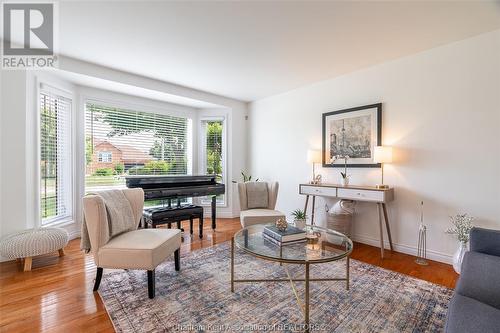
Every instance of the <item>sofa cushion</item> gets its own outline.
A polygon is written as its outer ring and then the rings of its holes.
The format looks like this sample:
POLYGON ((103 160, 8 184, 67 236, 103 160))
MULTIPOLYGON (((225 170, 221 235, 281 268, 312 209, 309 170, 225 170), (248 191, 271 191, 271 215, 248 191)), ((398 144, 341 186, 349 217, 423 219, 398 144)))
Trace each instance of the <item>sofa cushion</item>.
POLYGON ((474 252, 479 252, 491 255, 500 256, 500 230, 494 230, 475 227, 470 231, 470 250, 474 252))
POLYGON ((269 196, 267 183, 263 182, 246 182, 247 205, 248 209, 261 208, 268 208, 269 200, 269 196))
POLYGON ((258 224, 262 224, 273 223, 280 218, 285 218, 285 215, 281 212, 276 210, 264 209, 253 209, 249 210, 240 212, 240 222, 243 227, 258 224))
POLYGON ((466 252, 462 264, 461 275, 456 287, 456 292, 464 296, 466 296, 494 307, 500 309, 500 257, 485 254, 476 252, 466 252))
POLYGON ((113 238, 106 244, 99 249, 97 257, 97 266, 104 268, 139 269, 152 270, 181 246, 181 231, 178 229, 139 229, 122 234, 113 238))
POLYGON ((500 330, 500 310, 468 297, 455 293, 451 300, 449 305, 445 329, 445 333, 471 333, 475 332, 486 333, 498 333, 500 330))

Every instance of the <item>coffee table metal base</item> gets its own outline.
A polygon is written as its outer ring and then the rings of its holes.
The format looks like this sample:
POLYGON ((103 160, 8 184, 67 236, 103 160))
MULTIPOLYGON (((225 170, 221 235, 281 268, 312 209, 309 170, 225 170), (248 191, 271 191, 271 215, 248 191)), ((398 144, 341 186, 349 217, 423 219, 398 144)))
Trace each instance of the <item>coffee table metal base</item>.
MULTIPOLYGON (((234 292, 234 284, 237 283, 274 282, 289 282, 297 302, 303 313, 305 326, 305 332, 310 332, 310 326, 309 315, 310 293, 309 286, 310 282, 323 281, 346 281, 346 290, 349 290, 349 283, 350 279, 349 274, 349 256, 346 257, 346 278, 310 278, 310 262, 300 263, 292 263, 295 264, 300 264, 305 266, 305 278, 293 278, 290 274, 285 265, 284 268, 288 278, 264 279, 235 279, 234 264, 235 246, 233 237, 231 243, 231 292, 234 292), (294 282, 305 282, 305 296, 304 294, 305 304, 302 304, 295 285, 294 282)), ((267 260, 283 263, 280 261, 262 257, 258 257, 267 260)))

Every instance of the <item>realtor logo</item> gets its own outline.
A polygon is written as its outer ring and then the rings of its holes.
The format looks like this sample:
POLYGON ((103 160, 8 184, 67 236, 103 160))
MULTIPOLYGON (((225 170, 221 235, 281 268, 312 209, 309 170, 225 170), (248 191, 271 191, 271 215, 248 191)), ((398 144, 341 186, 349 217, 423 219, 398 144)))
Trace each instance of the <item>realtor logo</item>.
POLYGON ((54 50, 55 20, 54 11, 55 3, 3 3, 2 7, 3 29, 2 68, 7 69, 19 69, 53 67, 56 60, 54 50))

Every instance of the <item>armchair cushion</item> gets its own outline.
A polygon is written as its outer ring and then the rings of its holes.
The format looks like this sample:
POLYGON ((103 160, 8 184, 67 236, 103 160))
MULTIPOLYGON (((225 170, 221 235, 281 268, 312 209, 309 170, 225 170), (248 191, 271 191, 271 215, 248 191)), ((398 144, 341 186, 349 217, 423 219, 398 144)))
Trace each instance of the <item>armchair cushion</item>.
POLYGON ((280 218, 285 218, 285 215, 281 212, 276 210, 266 209, 249 209, 251 210, 241 211, 240 216, 240 222, 243 227, 249 226, 251 225, 260 224, 273 223, 280 218))
POLYGON ((466 252, 463 261, 461 275, 456 287, 456 292, 460 294, 474 299, 478 301, 494 307, 500 309, 500 257, 485 254, 476 252, 466 252))
POLYGON ((121 234, 113 238, 106 244, 100 248, 97 254, 97 266, 104 268, 131 269, 135 269, 154 270, 158 264, 159 264, 181 246, 181 233, 179 229, 140 229, 121 234))
POLYGON ((248 209, 261 208, 267 208, 269 201, 269 196, 267 183, 263 182, 247 182, 246 185, 247 205, 248 209))

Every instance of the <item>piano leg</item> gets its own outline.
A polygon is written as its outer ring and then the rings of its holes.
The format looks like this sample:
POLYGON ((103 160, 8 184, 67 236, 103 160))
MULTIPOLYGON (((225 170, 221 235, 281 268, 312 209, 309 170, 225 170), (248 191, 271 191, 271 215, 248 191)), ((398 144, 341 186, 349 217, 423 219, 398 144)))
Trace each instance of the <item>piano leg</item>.
POLYGON ((203 238, 203 215, 202 213, 199 217, 199 238, 203 238))
POLYGON ((211 207, 212 225, 212 229, 215 230, 216 228, 216 196, 212 196, 211 207))

